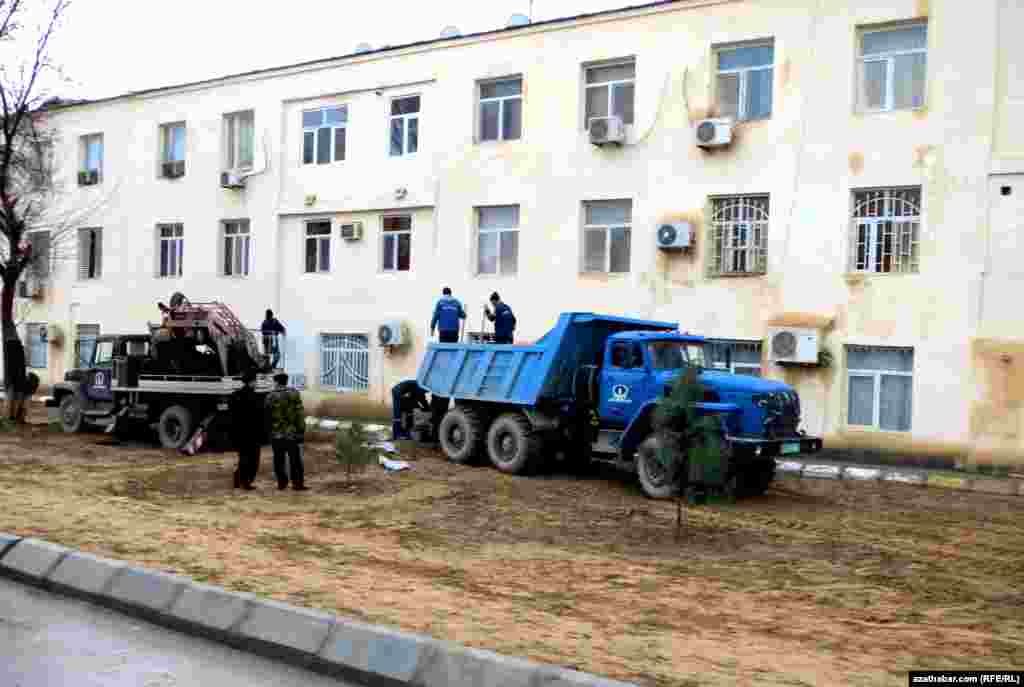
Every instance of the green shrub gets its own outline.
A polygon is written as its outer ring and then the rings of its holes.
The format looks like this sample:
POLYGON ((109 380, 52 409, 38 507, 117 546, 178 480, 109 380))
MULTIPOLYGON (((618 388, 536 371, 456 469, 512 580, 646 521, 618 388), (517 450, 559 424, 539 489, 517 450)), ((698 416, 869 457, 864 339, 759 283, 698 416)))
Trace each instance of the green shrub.
POLYGON ((681 487, 689 480, 690 476, 701 477, 703 481, 717 481, 722 478, 717 473, 721 468, 722 451, 718 418, 713 416, 701 416, 693 405, 703 400, 704 389, 698 380, 698 368, 689 367, 678 377, 673 380, 671 394, 659 401, 653 419, 653 429, 665 437, 663 444, 666 448, 656 453, 656 458, 681 487))
POLYGON ((345 470, 346 482, 350 484, 353 474, 364 472, 368 466, 377 461, 377 455, 375 450, 367 447, 368 436, 362 424, 353 423, 348 429, 339 428, 336 432, 335 447, 335 457, 345 470))

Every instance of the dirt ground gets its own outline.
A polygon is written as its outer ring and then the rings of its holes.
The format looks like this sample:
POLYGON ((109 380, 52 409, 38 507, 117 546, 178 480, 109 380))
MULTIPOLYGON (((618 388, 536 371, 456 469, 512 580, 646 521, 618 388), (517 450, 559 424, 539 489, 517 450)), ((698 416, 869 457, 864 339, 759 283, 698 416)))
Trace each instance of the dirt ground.
POLYGON ((327 444, 309 444, 306 452, 309 492, 276 491, 269 450, 264 448, 257 492, 232 490, 233 455, 207 454, 190 458, 139 443, 120 443, 103 434, 66 435, 39 424, 0 435, 0 530, 38 537, 221 585, 492 650, 658 687, 705 685, 905 685, 910 668, 1023 668, 1024 659, 1024 499, 888 484, 784 481, 754 500, 687 508, 682 539, 676 540, 674 503, 647 501, 629 478, 618 475, 509 477, 488 468, 451 466, 439 454, 402 445, 413 469, 392 475, 374 465, 348 488, 327 444))

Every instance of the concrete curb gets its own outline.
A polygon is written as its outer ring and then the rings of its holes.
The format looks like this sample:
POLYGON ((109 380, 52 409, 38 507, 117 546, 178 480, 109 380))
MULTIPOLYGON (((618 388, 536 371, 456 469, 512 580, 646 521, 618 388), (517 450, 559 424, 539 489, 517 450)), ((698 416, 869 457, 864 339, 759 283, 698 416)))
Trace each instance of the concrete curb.
POLYGON ((199 583, 189 579, 75 551, 48 542, 0 533, 0 575, 91 601, 179 631, 199 635, 243 650, 295 664, 314 671, 372 686, 453 687, 487 685, 515 687, 637 687, 630 684, 467 647, 423 636, 371 625, 199 583))
POLYGON ((776 478, 780 480, 791 479, 814 479, 891 482, 926 487, 941 488, 1009 496, 1024 496, 1024 480, 962 477, 930 473, 926 471, 901 468, 842 466, 838 465, 807 463, 791 460, 776 460, 776 478))

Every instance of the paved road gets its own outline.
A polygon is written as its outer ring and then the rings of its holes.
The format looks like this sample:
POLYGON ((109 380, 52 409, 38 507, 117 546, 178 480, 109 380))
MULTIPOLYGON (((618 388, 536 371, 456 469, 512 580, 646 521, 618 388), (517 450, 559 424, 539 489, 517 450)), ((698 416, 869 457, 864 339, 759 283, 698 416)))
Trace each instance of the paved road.
POLYGON ((0 685, 7 687, 179 687, 203 686, 232 687, 356 687, 314 673, 235 650, 223 645, 171 631, 91 604, 51 594, 0 578, 0 685))

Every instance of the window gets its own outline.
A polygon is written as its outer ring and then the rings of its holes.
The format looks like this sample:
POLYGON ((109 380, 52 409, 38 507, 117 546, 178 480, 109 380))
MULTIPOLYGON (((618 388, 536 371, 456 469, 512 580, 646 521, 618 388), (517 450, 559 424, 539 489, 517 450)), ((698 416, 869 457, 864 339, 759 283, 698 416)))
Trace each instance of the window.
POLYGON ((717 98, 721 116, 741 120, 761 119, 770 117, 772 111, 774 46, 769 44, 724 47, 717 50, 717 98))
POLYGON ((184 122, 179 123, 167 124, 161 127, 161 137, 162 155, 161 176, 168 178, 177 178, 183 176, 185 172, 185 156, 186 150, 185 145, 186 127, 184 122))
POLYGON ((330 271, 331 231, 331 221, 318 221, 306 223, 305 273, 326 273, 330 271))
POLYGON ((503 141, 520 139, 522 131, 522 77, 485 82, 479 85, 480 110, 479 115, 479 141, 503 141))
POLYGON ((346 105, 303 111, 303 164, 325 164, 344 160, 346 153, 346 137, 348 113, 346 105))
POLYGON ((248 276, 250 268, 251 243, 249 219, 224 221, 222 224, 223 238, 223 276, 248 276))
POLYGON ((717 340, 709 342, 709 352, 712 362, 712 367, 728 371, 732 373, 758 377, 762 376, 761 364, 762 354, 762 345, 760 341, 717 340))
POLYGON ((519 206, 478 207, 478 274, 514 275, 517 271, 519 224, 519 206))
MULTIPOLYGON (((97 367, 109 367, 113 365, 114 349, 114 342, 109 340, 96 343, 96 352, 94 364, 97 367)), ((148 345, 143 343, 141 355, 148 354, 148 345)), ((136 345, 136 342, 132 342, 132 345, 136 345)))
POLYGON ((593 201, 585 203, 583 272, 598 272, 619 273, 630 272, 631 216, 632 204, 630 200, 614 200, 612 201, 593 201))
POLYGON ((769 216, 769 196, 733 196, 712 199, 711 241, 708 271, 710 276, 761 274, 766 273, 767 261, 766 251, 769 216))
POLYGON ((48 345, 46 333, 48 324, 37 322, 26 323, 27 357, 26 363, 28 368, 45 369, 48 367, 48 345))
POLYGON ((859 81, 859 102, 861 110, 872 111, 884 111, 920 108, 924 106, 926 75, 927 37, 927 25, 922 23, 879 29, 865 29, 860 32, 859 81))
POLYGON ((92 366, 93 362, 93 357, 96 350, 97 340, 100 334, 100 326, 96 324, 77 324, 76 350, 77 368, 88 368, 92 366))
POLYGON ((368 336, 364 334, 322 334, 320 340, 321 366, 321 386, 349 392, 366 392, 368 388, 369 345, 368 336))
POLYGON ((643 353, 639 344, 622 342, 617 342, 613 344, 611 351, 611 363, 613 367, 624 369, 644 368, 644 362, 643 353))
POLYGON ((701 343, 670 341, 656 341, 647 345, 653 370, 666 370, 679 369, 687 365, 703 368, 706 367, 706 358, 705 345, 701 343))
POLYGON ((884 273, 916 273, 919 267, 919 236, 921 191, 920 187, 909 188, 854 191, 854 199, 852 249, 852 269, 856 271, 884 273))
POLYGON ((390 156, 400 156, 415 153, 418 149, 420 100, 420 96, 407 96, 391 100, 390 123, 390 156))
POLYGON ((81 137, 82 163, 79 174, 79 185, 89 185, 99 183, 103 177, 103 137, 101 133, 81 137))
POLYGON ((590 66, 585 68, 585 113, 584 128, 588 129, 590 120, 595 117, 620 116, 625 124, 632 124, 634 120, 634 98, 635 62, 633 59, 612 64, 590 66))
POLYGON ((158 268, 158 277, 180 277, 182 273, 183 251, 183 224, 179 223, 172 224, 161 224, 157 226, 159 263, 158 268))
POLYGON ((226 156, 225 168, 230 170, 239 169, 252 169, 254 157, 254 114, 252 110, 224 115, 225 149, 226 156))
POLYGON ((911 424, 914 350, 910 348, 894 348, 847 346, 848 392, 848 424, 889 431, 910 431, 911 424))
POLYGON ((85 228, 78 230, 78 277, 80 280, 97 279, 102 275, 102 228, 85 228))
POLYGON ((411 261, 411 217, 407 215, 400 216, 387 216, 382 218, 382 271, 409 271, 411 261))

